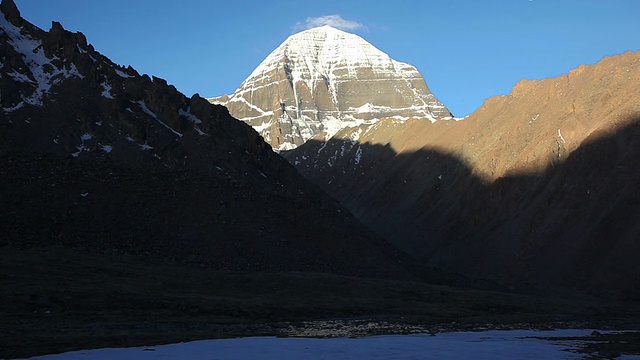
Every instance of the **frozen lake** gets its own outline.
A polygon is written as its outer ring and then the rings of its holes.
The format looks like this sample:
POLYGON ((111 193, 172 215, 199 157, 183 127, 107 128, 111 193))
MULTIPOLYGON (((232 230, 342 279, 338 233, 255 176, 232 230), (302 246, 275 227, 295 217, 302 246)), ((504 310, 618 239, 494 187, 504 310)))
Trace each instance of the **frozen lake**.
MULTIPOLYGON (((378 336, 355 338, 332 338, 328 339, 259 337, 197 341, 167 345, 126 348, 113 348, 77 351, 31 358, 41 360, 130 359, 134 360, 155 359, 204 359, 208 360, 243 359, 355 359, 359 360, 374 359, 564 359, 585 359, 585 355, 573 353, 568 350, 577 348, 577 341, 550 341, 532 338, 538 337, 585 336, 590 334, 593 330, 565 330, 547 331, 511 330, 507 331, 464 332, 440 333, 434 336, 426 334, 378 336)), ((640 359, 640 356, 622 356, 617 359, 640 359)))

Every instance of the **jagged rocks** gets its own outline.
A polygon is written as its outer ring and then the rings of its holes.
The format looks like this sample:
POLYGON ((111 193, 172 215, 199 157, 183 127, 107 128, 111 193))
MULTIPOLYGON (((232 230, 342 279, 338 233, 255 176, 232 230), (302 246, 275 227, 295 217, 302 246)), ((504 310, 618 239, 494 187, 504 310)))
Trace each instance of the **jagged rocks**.
POLYGON ((0 9, 3 14, 10 23, 18 27, 22 26, 24 21, 14 1, 12 0, 3 0, 0 5, 0 9))

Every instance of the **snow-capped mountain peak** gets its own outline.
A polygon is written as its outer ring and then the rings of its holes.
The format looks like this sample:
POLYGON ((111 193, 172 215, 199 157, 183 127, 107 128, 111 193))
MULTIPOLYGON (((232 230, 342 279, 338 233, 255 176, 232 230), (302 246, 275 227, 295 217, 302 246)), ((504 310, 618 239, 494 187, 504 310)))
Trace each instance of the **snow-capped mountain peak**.
POLYGON ((255 69, 250 78, 272 70, 283 57, 289 60, 295 67, 305 68, 316 71, 318 75, 333 75, 341 67, 345 67, 349 73, 355 75, 357 68, 363 65, 369 65, 373 69, 380 72, 389 71, 395 71, 395 64, 402 64, 394 60, 388 55, 375 47, 359 36, 342 31, 327 25, 320 27, 314 28, 292 35, 274 51, 255 69))
POLYGON ((300 32, 291 36, 263 60, 231 96, 209 99, 213 102, 226 105, 234 116, 252 125, 274 149, 283 150, 292 149, 312 138, 322 136, 327 139, 346 127, 373 123, 382 118, 422 118, 433 121, 451 116, 450 112, 431 94, 420 72, 412 65, 397 61, 359 36, 328 26, 323 26, 300 32))

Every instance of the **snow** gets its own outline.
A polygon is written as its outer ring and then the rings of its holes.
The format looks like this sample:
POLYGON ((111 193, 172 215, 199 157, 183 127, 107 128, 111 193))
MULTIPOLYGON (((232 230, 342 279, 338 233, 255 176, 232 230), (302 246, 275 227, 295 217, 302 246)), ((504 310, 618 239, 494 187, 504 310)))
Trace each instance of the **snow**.
POLYGON ((84 151, 90 151, 90 149, 83 146, 85 145, 82 144, 76 147, 76 148, 78 151, 71 154, 72 156, 76 158, 79 157, 80 153, 84 151))
POLYGON ((132 78, 134 77, 118 69, 115 69, 116 74, 121 77, 126 78, 132 78))
POLYGON ((155 149, 153 147, 147 144, 147 142, 143 143, 145 144, 138 144, 139 146, 143 151, 155 149))
POLYGON ((110 99, 114 99, 114 96, 111 94, 112 86, 106 82, 103 82, 101 85, 103 91, 101 95, 106 98, 110 99))
POLYGON ((390 56, 376 48, 361 37, 327 26, 323 26, 298 33, 291 36, 265 59, 248 77, 259 79, 278 66, 283 55, 293 63, 291 67, 294 82, 302 81, 306 83, 309 89, 313 89, 313 85, 316 81, 321 80, 327 81, 331 92, 336 93, 334 80, 336 80, 336 73, 345 71, 351 77, 357 75, 357 69, 363 66, 371 67, 374 71, 387 74, 400 72, 408 78, 420 77, 419 73, 413 66, 393 60, 390 56), (304 72, 313 74, 308 79, 300 76, 304 72))
POLYGON ((293 131, 279 135, 281 142, 277 150, 296 148, 296 143, 305 142, 323 132, 327 140, 343 129, 358 125, 363 121, 373 123, 385 118, 403 115, 397 119, 421 118, 434 122, 444 107, 427 89, 414 86, 425 81, 419 71, 412 65, 397 61, 359 36, 342 31, 329 26, 324 26, 293 34, 261 62, 225 103, 243 109, 241 114, 232 112, 233 116, 249 124, 269 142, 273 144, 272 125, 291 125, 293 131), (394 95, 410 100, 411 105, 393 106, 386 104, 345 104, 354 101, 340 92, 340 85, 355 81, 363 82, 395 81, 399 84, 394 95), (284 86, 293 90, 293 100, 286 104, 280 101, 285 114, 276 119, 272 104, 257 104, 253 102, 254 94, 263 91, 280 92, 284 86), (327 90, 333 106, 320 108, 300 106, 301 91, 310 91, 313 98, 319 91, 325 95, 327 90), (287 78, 276 82, 271 76, 276 69, 287 73, 287 78), (363 73, 371 73, 370 78, 357 78, 363 73), (281 83, 290 82, 290 86, 281 83))
MULTIPOLYGON (((25 103, 36 106, 43 106, 43 96, 49 93, 52 86, 68 78, 73 77, 85 78, 79 72, 73 63, 67 65, 59 68, 53 65, 52 60, 46 56, 42 47, 42 42, 27 35, 21 34, 21 29, 8 22, 4 16, 0 16, 0 26, 4 31, 8 37, 8 42, 16 51, 22 55, 24 63, 28 66, 28 73, 18 73, 15 69, 10 75, 17 81, 33 83, 36 87, 32 94, 24 98, 25 103), (45 72, 45 66, 49 69, 45 72)), ((5 109, 5 112, 18 110, 19 106, 17 105, 10 109, 5 109)))
POLYGON ((198 126, 194 126, 194 128, 199 135, 203 136, 207 136, 207 133, 201 130, 198 126))
POLYGON ((85 141, 89 141, 94 137, 89 133, 85 133, 80 136, 81 144, 75 147, 78 151, 71 154, 75 158, 79 157, 80 153, 84 151, 90 152, 90 148, 86 147, 85 146, 85 141))
POLYGON ((270 128, 273 124, 273 123, 274 122, 270 121, 259 125, 252 126, 254 130, 258 132, 258 133, 262 133, 266 130, 270 128))
MULTIPOLYGON (((216 359, 220 360, 245 359, 315 359, 319 360, 372 359, 497 359, 580 359, 585 357, 566 351, 576 348, 577 343, 569 341, 550 341, 532 338, 538 336, 584 336, 589 334, 592 330, 566 330, 544 331, 520 330, 515 331, 458 332, 450 333, 442 333, 432 336, 427 334, 378 336, 358 338, 335 338, 329 339, 260 337, 197 341, 167 345, 126 348, 114 348, 78 351, 30 358, 34 360, 91 360, 124 359, 138 360, 153 359, 216 359)), ((640 356, 622 356, 617 359, 639 359, 640 356)))
POLYGON ((359 164, 362 158, 362 148, 359 146, 358 146, 354 160, 355 160, 355 164, 359 164))
MULTIPOLYGON (((248 106, 250 108, 260 113, 260 117, 273 115, 273 111, 266 111, 252 104, 242 97, 234 96, 234 97, 227 102, 227 103, 234 102, 241 102, 248 106)), ((252 92, 256 90, 252 89, 252 92)))
POLYGON ((144 101, 137 101, 136 103, 138 104, 143 111, 144 112, 152 117, 162 125, 176 135, 180 137, 184 136, 183 135, 169 126, 158 118, 158 117, 154 112, 149 109, 144 101))
MULTIPOLYGON (((422 94, 411 85, 411 81, 421 81, 422 77, 418 70, 411 65, 394 60, 388 55, 358 36, 327 26, 323 26, 298 33, 291 36, 265 59, 233 95, 230 101, 239 101, 247 91, 253 92, 269 83, 269 72, 282 66, 282 59, 286 60, 292 84, 303 83, 313 93, 318 83, 325 83, 336 107, 340 108, 338 101, 338 87, 340 83, 353 81, 363 69, 370 69, 375 75, 371 81, 378 81, 382 79, 403 79, 421 102, 417 105, 423 113, 431 113, 427 106, 443 108, 435 100, 431 94, 422 94)), ((293 88, 296 104, 298 99, 297 88, 294 84, 293 88)), ((363 104, 360 110, 364 110, 367 104, 363 104)), ((352 110, 346 112, 362 113, 352 110)))
POLYGON ((21 108, 25 105, 25 102, 23 101, 10 108, 4 108, 5 113, 9 113, 17 110, 21 108))
POLYGON ((195 124, 201 124, 202 122, 201 120, 190 112, 191 108, 189 107, 186 112, 185 110, 179 109, 179 115, 182 116, 186 117, 189 121, 195 124))
POLYGON ((15 71, 6 74, 8 75, 14 79, 15 81, 22 82, 33 82, 28 76, 17 72, 17 71, 13 70, 15 71))
POLYGON ((276 152, 285 151, 294 149, 297 147, 294 143, 288 142, 284 142, 276 149, 273 150, 276 152))

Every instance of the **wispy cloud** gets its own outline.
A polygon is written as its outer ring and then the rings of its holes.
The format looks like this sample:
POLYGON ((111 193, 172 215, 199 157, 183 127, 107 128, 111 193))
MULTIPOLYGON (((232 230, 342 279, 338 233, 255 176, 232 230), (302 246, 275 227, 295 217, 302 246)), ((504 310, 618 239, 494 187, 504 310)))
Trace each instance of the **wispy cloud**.
POLYGON ((293 27, 294 31, 298 31, 326 25, 332 26, 333 27, 344 30, 352 30, 367 29, 365 25, 356 21, 344 19, 341 15, 337 14, 332 15, 328 15, 317 17, 309 17, 303 22, 299 22, 293 27))

